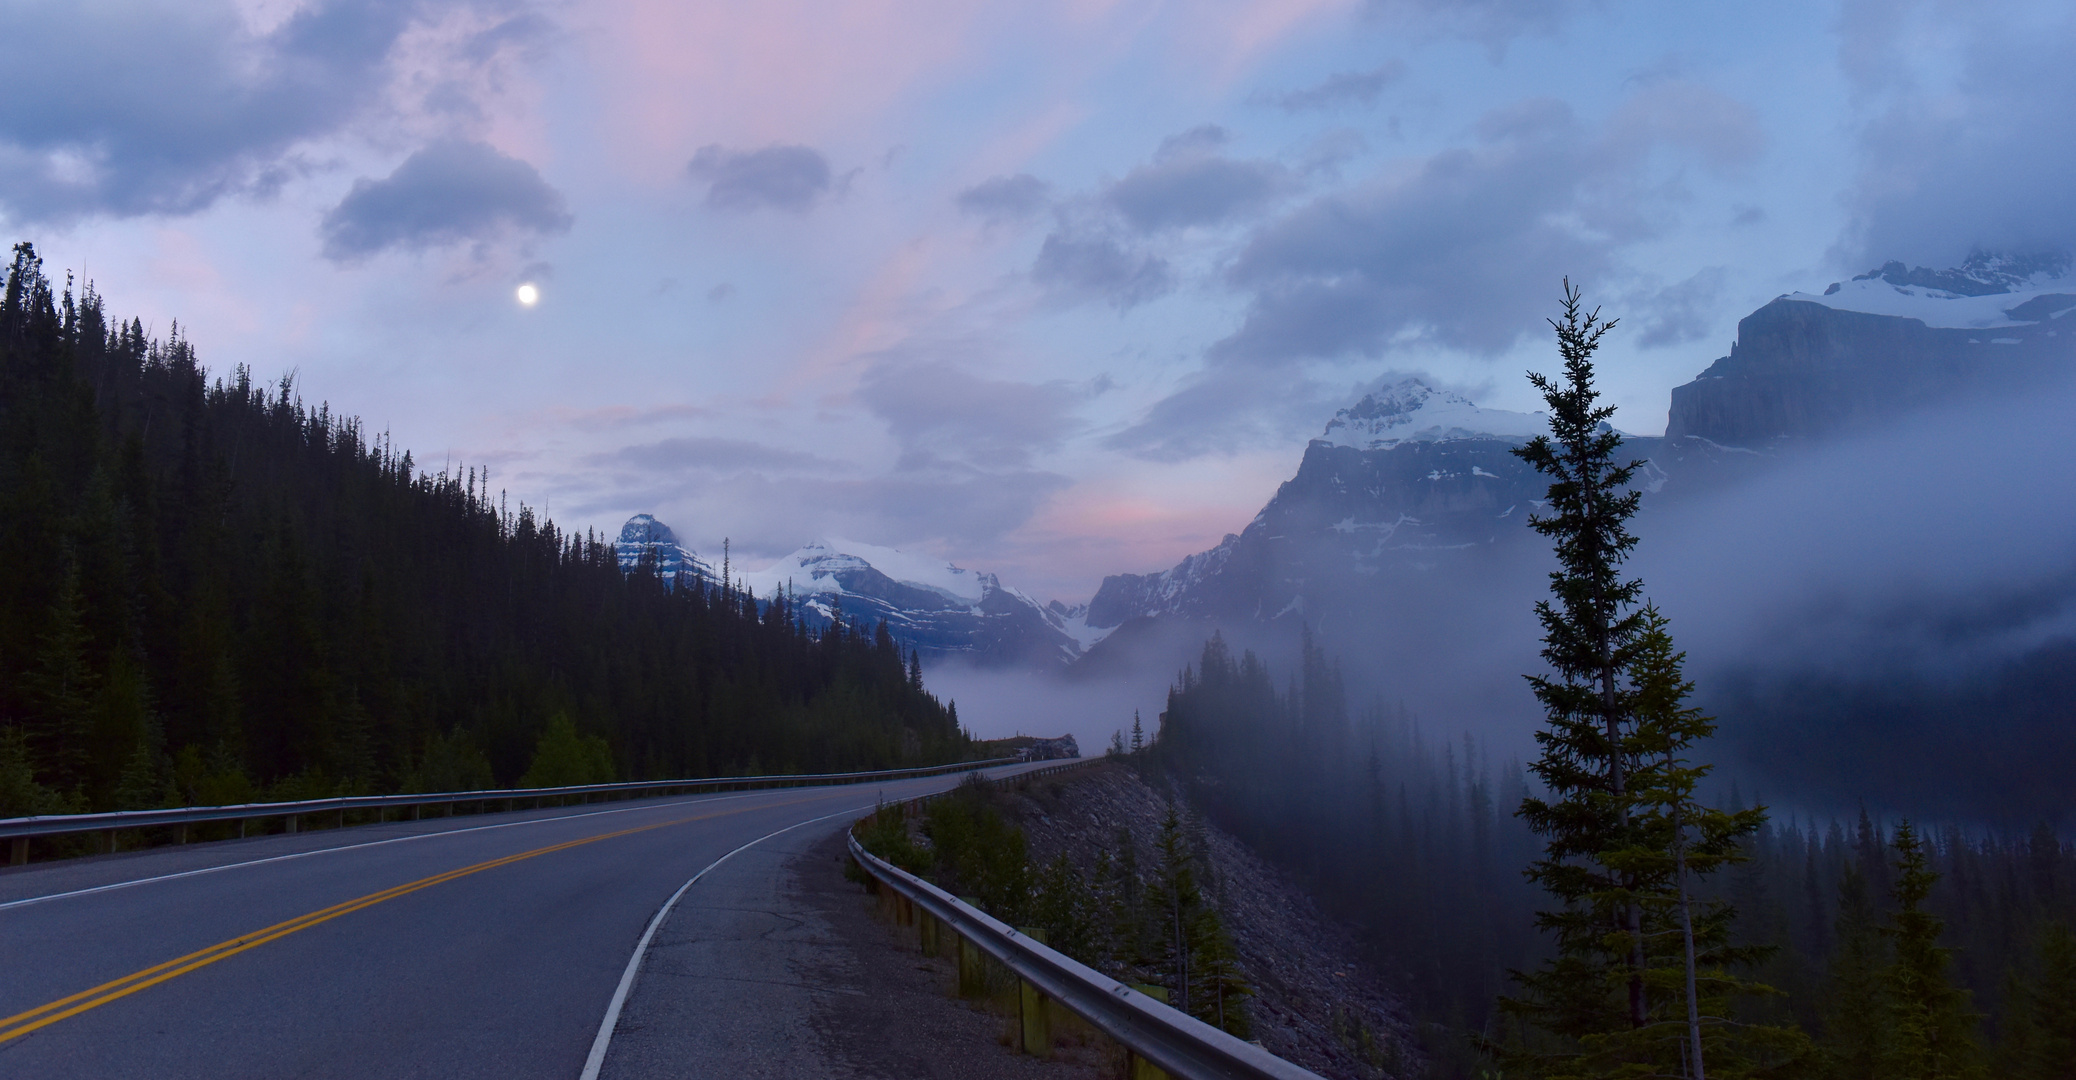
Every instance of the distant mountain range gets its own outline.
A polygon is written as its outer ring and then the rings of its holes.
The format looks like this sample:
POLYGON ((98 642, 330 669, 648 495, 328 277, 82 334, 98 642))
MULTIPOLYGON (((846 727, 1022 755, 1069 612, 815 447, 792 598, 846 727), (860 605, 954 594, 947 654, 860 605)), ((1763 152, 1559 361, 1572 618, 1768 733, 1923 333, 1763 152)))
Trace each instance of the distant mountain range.
MULTIPOLYGON (((1664 437, 1629 437, 1624 448, 1649 462, 1640 478, 1648 501, 1705 491, 1757 469, 1799 441, 1827 438, 1903 413, 2022 383, 2076 363, 2076 286, 2067 257, 2018 258, 1984 253, 1949 271, 1893 263, 1817 294, 1787 293, 1741 320, 1733 350, 1673 392, 1664 437)), ((1317 620, 1326 612, 1374 603, 1398 579, 1473 558, 1478 550, 1533 538, 1521 525, 1548 485, 1511 451, 1547 427, 1545 415, 1487 409, 1413 378, 1380 382, 1336 415, 1307 447, 1296 473, 1242 531, 1160 573, 1108 576, 1088 605, 1085 621, 1092 631, 1114 631, 1137 620, 1245 621, 1317 620), (1377 589, 1350 594, 1349 582, 1375 582, 1377 589)))
MULTIPOLYGON (((884 619, 896 639, 932 658, 960 657, 984 666, 1017 665, 1060 667, 1080 658, 1089 639, 1079 611, 1070 611, 1058 603, 1042 606, 1019 590, 1003 586, 994 574, 979 573, 895 549, 837 539, 812 542, 762 570, 729 572, 737 586, 764 600, 783 593, 792 596, 810 620, 853 619, 870 628, 884 619)), ((631 572, 646 561, 668 580, 681 572, 715 582, 719 577, 711 563, 679 544, 672 530, 648 514, 638 514, 625 524, 616 545, 622 569, 631 572)))
MULTIPOLYGON (((1388 378, 1366 389, 1309 443, 1295 473, 1243 529, 1162 572, 1108 576, 1087 605, 1042 604, 995 577, 889 548, 835 539, 811 543, 764 569, 735 575, 760 598, 790 590, 814 616, 885 620, 898 638, 932 656, 959 656, 984 665, 1073 666, 1121 629, 1159 622, 1280 624, 1355 619, 1441 568, 1474 565, 1480 554, 1529 542, 1525 523, 1547 485, 1511 451, 1547 427, 1545 415, 1490 409, 1414 378, 1388 378)), ((1949 271, 1890 264, 1817 293, 1787 293, 1742 319, 1732 351, 1672 392, 1664 437, 1630 437, 1625 446, 1649 462, 1640 478, 1649 502, 1705 491, 1761 468, 1800 441, 1825 438, 1907 411, 2022 381, 2076 358, 2076 283, 2067 258, 1982 254, 1949 271)), ((679 544, 668 528, 645 513, 629 520, 618 542, 623 568, 650 558, 659 572, 715 576, 712 564, 679 544)))

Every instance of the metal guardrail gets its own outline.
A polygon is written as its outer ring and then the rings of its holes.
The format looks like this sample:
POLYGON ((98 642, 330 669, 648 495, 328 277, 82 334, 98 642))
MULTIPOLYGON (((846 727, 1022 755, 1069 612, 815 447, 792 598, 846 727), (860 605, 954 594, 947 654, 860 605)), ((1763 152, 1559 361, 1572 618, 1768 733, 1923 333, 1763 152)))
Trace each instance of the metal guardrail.
POLYGON ((0 819, 0 838, 11 840, 9 861, 16 866, 26 862, 28 840, 35 838, 213 822, 277 818, 288 818, 287 832, 296 832, 298 819, 311 814, 341 813, 358 810, 410 809, 471 803, 534 801, 601 795, 672 794, 693 791, 854 783, 915 778, 1019 763, 1015 758, 1002 758, 946 765, 869 772, 622 782, 575 786, 332 798, 302 801, 42 816, 0 819))
POLYGON ((1187 1080, 1321 1080, 1317 1075, 1083 965, 924 881, 874 856, 851 833, 847 839, 851 855, 871 876, 1017 975, 1036 994, 1061 1004, 1168 1075, 1187 1080))

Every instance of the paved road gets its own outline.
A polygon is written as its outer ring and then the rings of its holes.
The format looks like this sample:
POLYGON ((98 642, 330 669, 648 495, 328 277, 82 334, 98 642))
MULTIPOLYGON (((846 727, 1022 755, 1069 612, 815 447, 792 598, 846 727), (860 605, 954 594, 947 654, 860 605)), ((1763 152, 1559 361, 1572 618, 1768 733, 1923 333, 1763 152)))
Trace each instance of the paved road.
MULTIPOLYGON (((640 937, 657 911, 695 875, 748 843, 836 829, 879 799, 901 800, 957 784, 958 775, 897 782, 670 798, 279 836, 29 867, 0 874, 0 1076, 127 1078, 437 1077, 441 1080, 580 1077, 640 937)), ((702 918, 727 918, 727 909, 700 903, 701 883, 687 890, 672 933, 702 918)), ((733 1026, 756 1015, 756 993, 720 997, 736 1015, 715 1020, 733 1026)))

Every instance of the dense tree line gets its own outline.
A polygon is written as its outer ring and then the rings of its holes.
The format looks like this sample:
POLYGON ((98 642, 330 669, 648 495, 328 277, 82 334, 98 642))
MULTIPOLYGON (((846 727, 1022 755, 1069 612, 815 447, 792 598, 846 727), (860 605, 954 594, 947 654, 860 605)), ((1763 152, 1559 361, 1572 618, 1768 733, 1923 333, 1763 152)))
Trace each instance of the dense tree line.
POLYGON ((874 768, 959 759, 970 747, 952 712, 924 691, 919 672, 883 627, 809 629, 786 597, 757 598, 706 580, 663 581, 646 565, 624 575, 606 537, 568 534, 524 506, 512 511, 477 470, 432 472, 356 419, 303 403, 290 377, 262 385, 244 368, 212 381, 177 328, 158 341, 136 320, 110 322, 93 287, 53 286, 28 244, 16 246, 0 304, 0 815, 355 792, 472 788, 516 782, 874 768))

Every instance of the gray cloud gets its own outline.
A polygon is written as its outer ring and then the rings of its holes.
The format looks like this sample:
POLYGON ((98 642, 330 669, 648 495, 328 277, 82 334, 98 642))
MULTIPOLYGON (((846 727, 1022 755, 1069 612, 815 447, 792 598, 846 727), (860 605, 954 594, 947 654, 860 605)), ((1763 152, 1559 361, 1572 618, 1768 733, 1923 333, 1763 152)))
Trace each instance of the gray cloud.
POLYGON ((1019 469, 1028 466, 1032 452, 1055 448, 1079 423, 1074 414, 1081 396, 1063 383, 1039 384, 983 379, 941 362, 905 363, 886 361, 868 371, 858 392, 861 400, 888 425, 889 431, 903 447, 903 468, 928 462, 953 461, 984 469, 1019 469))
POLYGON ((1664 84, 1638 93, 1599 130, 1587 129, 1562 102, 1534 99, 1488 113, 1477 125, 1477 143, 1438 153, 1406 169, 1315 199, 1257 231, 1232 265, 1227 280, 1253 296, 1243 326, 1210 350, 1212 362, 1274 364, 1357 355, 1371 356, 1410 341, 1492 355, 1510 348, 1523 332, 1538 330, 1557 282, 1566 275, 1588 285, 1612 266, 1617 252, 1658 232, 1645 179, 1656 146, 1684 148, 1713 170, 1745 167, 1760 150, 1750 112, 1730 99, 1693 84, 1664 84))
POLYGON ((797 145, 776 145, 752 151, 731 151, 715 144, 700 148, 687 166, 689 175, 708 184, 706 203, 719 209, 743 212, 766 208, 805 213, 831 191, 834 177, 826 156, 809 147, 797 145))
POLYGON ((1034 216, 1045 209, 1051 202, 1051 186, 1033 175, 1019 174, 991 178, 961 192, 955 200, 960 209, 993 224, 1021 221, 1034 216))
POLYGON ((1554 102, 1532 102, 1485 118, 1482 145, 1439 152, 1406 175, 1384 178, 1315 200, 1257 232, 1231 267, 1230 281, 1254 296, 1242 327, 1211 349, 1214 362, 1275 363, 1356 353, 1376 356, 1390 341, 1408 335, 1478 352, 1502 352, 1538 320, 1557 281, 1566 274, 1589 281, 1607 267, 1609 246, 1570 223, 1582 217, 1605 229, 1634 233, 1637 227, 1596 204, 1590 183, 1604 166, 1567 107, 1554 102))
POLYGON ((1288 432, 1319 424, 1335 405, 1335 396, 1309 380, 1291 378, 1285 373, 1250 367, 1221 367, 1202 372, 1185 387, 1158 402, 1140 420, 1103 440, 1105 446, 1143 459, 1166 462, 1181 461, 1214 454, 1231 454, 1265 443, 1282 441, 1288 432))
POLYGON ((1265 204, 1282 184, 1282 169, 1268 162, 1230 160, 1218 152, 1229 139, 1224 129, 1207 125, 1166 140, 1150 164, 1135 169, 1112 186, 1102 196, 1135 228, 1144 232, 1221 223, 1265 204))
POLYGON ((1959 42, 1960 70, 1949 85, 1928 85, 1899 38, 1910 26, 1889 9, 1849 4, 1841 19, 1842 62, 1876 112, 1862 133, 1860 171, 1848 197, 1854 220, 1837 253, 1849 268, 1864 269, 1891 259, 1934 266, 1954 266, 1975 247, 2012 251, 2076 249, 2076 205, 2068 196, 2076 175, 2076 16, 2063 7, 2044 24, 2002 7, 1937 8, 1940 35, 1959 42))
POLYGON ((202 210, 228 194, 272 189, 294 172, 284 157, 297 142, 336 131, 370 101, 385 82, 390 49, 419 10, 414 0, 318 3, 300 10, 271 34, 253 36, 230 3, 168 5, 10 4, 0 39, 0 69, 9 72, 9 92, 0 95, 0 206, 16 221, 62 221, 90 215, 186 214, 202 210))
POLYGON ((548 185, 531 165, 479 142, 443 139, 412 154, 386 179, 357 179, 349 193, 323 219, 324 256, 335 261, 350 261, 393 248, 412 250, 488 240, 513 232, 548 234, 566 231, 572 222, 561 195, 548 185))
POLYGON ((587 465, 624 466, 660 472, 692 470, 729 472, 751 470, 788 472, 809 471, 844 471, 844 463, 806 453, 772 447, 744 440, 710 437, 679 437, 625 447, 584 459, 587 465))
POLYGON ((926 466, 866 477, 847 478, 808 474, 777 477, 755 470, 727 473, 696 470, 658 471, 573 485, 556 501, 559 508, 567 498, 574 514, 625 513, 631 508, 651 510, 699 550, 719 550, 722 535, 732 536, 737 550, 776 558, 810 539, 833 534, 898 546, 934 541, 978 545, 990 543, 1024 524, 1051 495, 1072 483, 1056 473, 1028 469, 992 471, 939 461, 926 466))
POLYGON ((1374 105, 1384 89, 1404 76, 1406 69, 1404 61, 1394 58, 1380 66, 1367 71, 1337 73, 1310 87, 1266 98, 1267 102, 1287 112, 1337 109, 1352 106, 1367 108, 1374 105))
POLYGON ((1637 342, 1644 348, 1672 346, 1698 340, 1710 331, 1717 298, 1721 295, 1726 279, 1726 268, 1718 266, 1705 268, 1684 280, 1634 299, 1629 306, 1640 315, 1643 330, 1637 342))
POLYGON ((1175 288, 1175 274, 1166 259, 1154 254, 1128 249, 1116 239, 1099 233, 1087 234, 1060 232, 1047 237, 1034 264, 1031 278, 1055 295, 1066 298, 1103 300, 1123 310, 1159 297, 1175 288))

